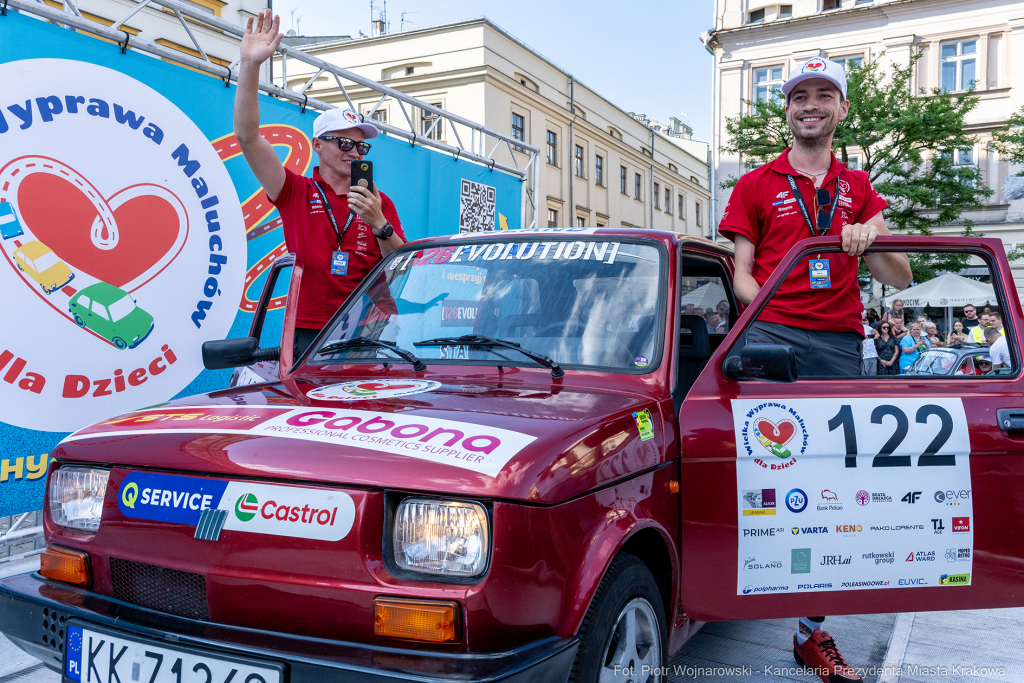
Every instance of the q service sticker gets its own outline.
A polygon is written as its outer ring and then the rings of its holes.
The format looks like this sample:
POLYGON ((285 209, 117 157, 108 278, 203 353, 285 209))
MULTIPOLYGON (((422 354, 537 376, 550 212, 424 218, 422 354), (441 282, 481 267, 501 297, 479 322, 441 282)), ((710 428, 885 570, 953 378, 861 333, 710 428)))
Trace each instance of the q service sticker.
POLYGON ((203 511, 209 509, 226 510, 228 514, 223 528, 227 530, 330 541, 342 540, 354 525, 355 503, 347 493, 336 490, 271 485, 150 473, 132 472, 123 480, 118 497, 118 508, 124 517, 192 526, 198 525, 203 511))
POLYGON ((653 424, 650 411, 649 409, 644 409, 640 411, 631 413, 635 421, 642 441, 650 440, 654 437, 653 424))
POLYGON ((421 380, 359 380, 322 387, 309 391, 306 395, 312 399, 328 401, 343 401, 347 402, 365 400, 393 398, 434 391, 442 386, 440 382, 421 380))

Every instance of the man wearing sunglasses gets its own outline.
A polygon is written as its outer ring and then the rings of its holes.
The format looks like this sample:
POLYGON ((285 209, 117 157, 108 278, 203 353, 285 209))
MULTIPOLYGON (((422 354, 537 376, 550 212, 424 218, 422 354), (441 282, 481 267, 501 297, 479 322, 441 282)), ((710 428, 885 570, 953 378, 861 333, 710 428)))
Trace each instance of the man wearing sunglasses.
MULTIPOLYGON (((862 374, 862 306, 857 274, 861 255, 876 281, 904 290, 913 279, 906 255, 895 252, 865 254, 878 235, 889 235, 882 214, 888 203, 872 188, 866 173, 846 168, 831 151, 835 128, 849 114, 845 71, 840 64, 814 56, 795 69, 781 89, 786 98, 786 119, 794 138, 793 145, 774 160, 742 176, 733 191, 718 230, 735 243, 735 294, 748 305, 791 248, 805 238, 826 235, 842 237, 842 252, 813 254, 795 267, 749 327, 746 342, 789 345, 795 352, 800 376, 856 376, 862 374)), ((810 668, 827 683, 861 681, 859 675, 844 659, 832 637, 823 628, 824 617, 802 617, 794 637, 795 661, 810 668)))
POLYGON ((258 181, 280 214, 287 247, 303 260, 304 270, 297 311, 295 349, 297 355, 309 345, 338 308, 382 257, 406 242, 393 201, 373 187, 352 186, 351 167, 371 151, 369 140, 378 136, 378 129, 350 109, 331 109, 314 120, 312 148, 318 155, 319 165, 314 168, 312 178, 301 176, 282 164, 272 144, 259 134, 258 70, 280 45, 279 19, 267 9, 249 21, 242 42, 234 114, 234 129, 240 148, 258 181))

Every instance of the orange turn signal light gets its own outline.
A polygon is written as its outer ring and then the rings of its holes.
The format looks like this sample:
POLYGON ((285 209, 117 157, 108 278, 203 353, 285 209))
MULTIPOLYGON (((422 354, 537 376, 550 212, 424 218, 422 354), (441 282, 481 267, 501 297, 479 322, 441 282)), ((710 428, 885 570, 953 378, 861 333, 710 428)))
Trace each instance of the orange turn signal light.
POLYGON ((374 611, 374 631, 376 635, 433 642, 446 642, 458 640, 458 604, 454 602, 430 601, 387 598, 376 598, 373 603, 374 611))
POLYGON ((83 552, 70 550, 50 545, 40 556, 41 560, 40 574, 46 578, 79 585, 86 586, 91 584, 89 556, 83 552))

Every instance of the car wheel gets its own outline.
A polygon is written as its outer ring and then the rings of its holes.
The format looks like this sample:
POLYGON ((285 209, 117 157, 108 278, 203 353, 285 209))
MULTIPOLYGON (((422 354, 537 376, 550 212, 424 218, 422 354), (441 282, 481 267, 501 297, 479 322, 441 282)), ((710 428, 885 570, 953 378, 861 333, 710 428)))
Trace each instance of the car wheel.
POLYGON ((114 342, 115 347, 122 350, 127 348, 127 344, 122 338, 118 337, 114 337, 112 341, 114 342))
POLYGON ((74 319, 75 323, 81 327, 85 327, 85 322, 84 320, 78 313, 74 314, 74 319))
POLYGON ((569 680, 578 683, 602 683, 614 681, 630 681, 638 683, 659 683, 667 678, 664 674, 667 634, 665 614, 660 593, 650 571, 644 563, 634 556, 623 553, 615 558, 600 585, 578 633, 580 643, 569 680))

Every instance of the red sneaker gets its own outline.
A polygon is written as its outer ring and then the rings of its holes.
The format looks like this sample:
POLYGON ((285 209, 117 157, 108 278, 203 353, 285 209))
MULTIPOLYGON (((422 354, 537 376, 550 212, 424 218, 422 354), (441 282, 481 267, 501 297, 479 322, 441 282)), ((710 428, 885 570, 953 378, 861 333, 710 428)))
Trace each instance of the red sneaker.
POLYGON ((802 646, 798 644, 794 635, 794 657, 797 663, 809 669, 820 677, 824 683, 861 683, 862 679, 846 661, 838 649, 834 641, 826 631, 815 630, 802 646))

